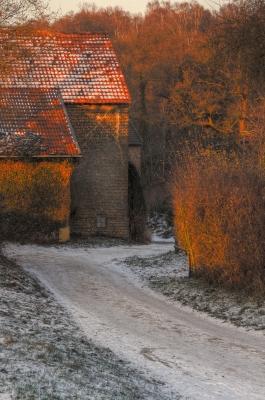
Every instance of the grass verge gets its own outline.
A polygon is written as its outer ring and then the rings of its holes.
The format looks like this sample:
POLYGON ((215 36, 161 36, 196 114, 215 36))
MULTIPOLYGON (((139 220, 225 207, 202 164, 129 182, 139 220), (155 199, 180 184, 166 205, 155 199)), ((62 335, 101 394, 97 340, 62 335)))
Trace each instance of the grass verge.
POLYGON ((188 277, 188 268, 186 255, 181 252, 176 254, 172 251, 160 255, 149 257, 132 257, 128 258, 124 261, 124 265, 131 269, 136 275, 141 277, 148 285, 152 289, 161 293, 171 299, 179 302, 184 305, 196 310, 207 313, 213 317, 229 322, 237 326, 242 326, 250 329, 259 330, 265 330, 265 299, 251 297, 243 292, 232 292, 222 286, 210 286, 201 279, 188 277))

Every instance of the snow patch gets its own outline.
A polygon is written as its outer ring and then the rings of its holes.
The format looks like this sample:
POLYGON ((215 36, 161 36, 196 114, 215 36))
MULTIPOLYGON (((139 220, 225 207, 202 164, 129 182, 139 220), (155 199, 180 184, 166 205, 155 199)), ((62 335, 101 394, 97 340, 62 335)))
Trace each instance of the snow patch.
POLYGON ((10 394, 6 393, 0 393, 0 400, 12 400, 12 398, 10 394))
POLYGON ((152 234, 152 242, 155 243, 175 243, 174 231, 174 227, 169 222, 167 217, 164 213, 154 212, 150 218, 149 216, 148 226, 152 234))

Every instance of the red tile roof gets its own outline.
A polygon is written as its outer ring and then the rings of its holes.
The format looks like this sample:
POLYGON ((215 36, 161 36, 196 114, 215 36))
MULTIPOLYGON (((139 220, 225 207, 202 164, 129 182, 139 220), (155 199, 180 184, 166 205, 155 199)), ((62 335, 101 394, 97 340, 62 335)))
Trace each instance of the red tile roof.
POLYGON ((20 38, 16 40, 22 41, 22 45, 32 49, 32 53, 27 59, 19 60, 15 66, 11 76, 0 83, 6 87, 26 87, 47 89, 56 87, 60 89, 64 103, 87 103, 91 104, 110 103, 130 103, 130 97, 126 83, 110 40, 106 34, 56 34, 46 33, 36 37, 32 40, 20 38))
POLYGON ((59 92, 55 89, 43 90, 31 88, 9 88, 0 91, 0 156, 21 156, 25 155, 46 156, 80 156, 80 151, 70 123, 69 121, 59 92))

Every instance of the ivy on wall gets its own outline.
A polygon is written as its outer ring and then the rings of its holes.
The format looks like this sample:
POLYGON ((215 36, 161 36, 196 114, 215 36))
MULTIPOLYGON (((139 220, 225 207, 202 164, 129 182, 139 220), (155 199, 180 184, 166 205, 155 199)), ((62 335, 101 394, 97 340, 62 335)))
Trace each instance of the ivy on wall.
MULTIPOLYGON (((67 223, 70 209, 70 179, 73 166, 69 161, 58 162, 40 161, 36 162, 3 160, 1 163, 0 174, 0 190, 2 214, 12 216, 12 220, 16 216, 15 220, 25 224, 21 221, 35 221, 34 226, 36 227, 45 224, 55 227, 55 224, 61 225, 67 223)), ((29 223, 28 229, 33 229, 33 225, 29 223)))

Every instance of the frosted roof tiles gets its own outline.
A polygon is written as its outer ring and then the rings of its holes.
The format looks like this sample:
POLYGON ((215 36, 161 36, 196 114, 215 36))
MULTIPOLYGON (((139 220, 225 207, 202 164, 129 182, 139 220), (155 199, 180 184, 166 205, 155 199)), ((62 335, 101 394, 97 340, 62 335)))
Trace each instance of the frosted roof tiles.
MULTIPOLYGON (((39 39, 35 37, 34 49, 28 58, 17 62, 14 69, 11 77, 3 82, 5 87, 24 87, 59 88, 64 102, 67 103, 88 103, 92 104, 109 103, 130 103, 130 97, 126 83, 109 38, 104 34, 47 34, 39 39)), ((32 47, 32 43, 27 42, 25 38, 22 45, 32 47)))
POLYGON ((11 88, 0 91, 0 105, 1 109, 0 128, 0 145, 1 155, 6 155, 4 146, 12 146, 12 141, 15 142, 19 136, 26 143, 30 137, 34 137, 42 140, 42 144, 36 155, 47 156, 77 156, 81 154, 73 132, 65 112, 60 95, 56 89, 43 90, 32 88, 11 88))

